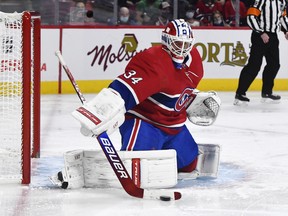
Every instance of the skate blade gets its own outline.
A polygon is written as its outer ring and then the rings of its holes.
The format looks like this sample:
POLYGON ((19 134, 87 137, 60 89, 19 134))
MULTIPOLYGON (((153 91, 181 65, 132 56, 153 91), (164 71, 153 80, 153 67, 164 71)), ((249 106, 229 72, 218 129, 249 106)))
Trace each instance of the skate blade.
POLYGON ((235 99, 233 105, 237 106, 244 107, 248 106, 248 102, 246 101, 242 101, 238 99, 235 99))
POLYGON ((268 98, 262 98, 261 101, 261 103, 268 104, 278 104, 282 101, 279 99, 280 100, 275 100, 268 98))

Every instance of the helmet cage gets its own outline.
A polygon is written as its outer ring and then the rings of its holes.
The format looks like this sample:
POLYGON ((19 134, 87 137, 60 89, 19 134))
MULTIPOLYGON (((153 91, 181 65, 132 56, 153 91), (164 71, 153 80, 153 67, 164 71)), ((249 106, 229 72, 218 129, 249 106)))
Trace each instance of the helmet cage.
POLYGON ((181 20, 174 20, 176 21, 172 21, 173 25, 168 25, 164 31, 162 33, 162 44, 165 46, 163 47, 169 50, 173 58, 180 60, 181 58, 182 62, 187 55, 188 55, 191 50, 193 46, 194 40, 191 28, 190 27, 187 23, 181 20))
POLYGON ((179 37, 167 34, 168 33, 164 33, 162 34, 166 34, 167 40, 167 45, 166 45, 170 51, 172 53, 176 56, 183 57, 185 58, 191 50, 193 45, 194 39, 192 38, 183 37, 179 37))

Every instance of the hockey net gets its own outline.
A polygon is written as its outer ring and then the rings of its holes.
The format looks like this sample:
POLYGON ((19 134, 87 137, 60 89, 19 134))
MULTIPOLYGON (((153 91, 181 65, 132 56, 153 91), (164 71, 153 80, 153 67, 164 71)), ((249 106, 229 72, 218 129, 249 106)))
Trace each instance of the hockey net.
POLYGON ((35 12, 9 13, 0 12, 0 107, 0 182, 13 181, 29 184, 31 179, 31 157, 40 157, 40 26, 41 22, 39 14, 35 12))

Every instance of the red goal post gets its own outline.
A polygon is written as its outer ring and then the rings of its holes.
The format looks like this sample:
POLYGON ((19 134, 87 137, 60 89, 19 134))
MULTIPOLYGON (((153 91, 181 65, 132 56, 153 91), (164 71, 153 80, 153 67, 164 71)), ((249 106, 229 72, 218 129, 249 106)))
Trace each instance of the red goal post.
POLYGON ((15 180, 25 184, 29 184, 31 180, 31 157, 40 157, 40 59, 41 19, 39 13, 26 11, 21 13, 6 13, 0 12, 0 107, 0 181, 11 181, 15 180))

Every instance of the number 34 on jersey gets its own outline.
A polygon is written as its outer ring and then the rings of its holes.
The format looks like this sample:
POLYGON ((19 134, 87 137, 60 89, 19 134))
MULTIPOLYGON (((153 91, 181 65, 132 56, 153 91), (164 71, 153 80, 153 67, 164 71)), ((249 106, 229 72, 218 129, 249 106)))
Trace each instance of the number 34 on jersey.
POLYGON ((137 74, 136 71, 132 70, 130 71, 125 73, 124 76, 126 79, 130 79, 132 80, 132 84, 136 84, 143 80, 143 78, 141 77, 137 77, 136 74, 137 74))

